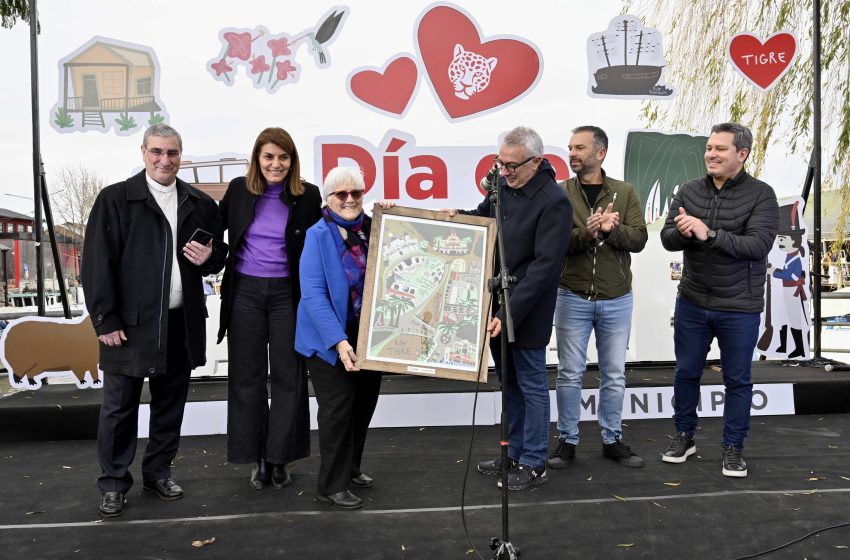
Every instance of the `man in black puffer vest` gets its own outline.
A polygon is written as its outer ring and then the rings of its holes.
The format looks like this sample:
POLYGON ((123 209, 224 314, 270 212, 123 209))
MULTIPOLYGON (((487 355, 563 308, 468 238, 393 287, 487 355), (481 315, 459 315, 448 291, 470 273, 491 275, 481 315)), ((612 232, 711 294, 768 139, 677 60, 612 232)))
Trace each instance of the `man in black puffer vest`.
POLYGON ((664 462, 681 463, 697 451, 692 437, 698 422, 697 410, 701 377, 712 340, 716 337, 719 345, 725 390, 722 474, 733 477, 747 477, 747 467, 741 451, 749 429, 752 397, 751 366, 763 308, 767 257, 778 231, 779 216, 776 195, 771 187, 749 175, 743 168, 752 146, 752 135, 749 129, 737 123, 724 123, 713 126, 704 154, 708 176, 681 184, 674 197, 660 238, 666 250, 684 252, 684 267, 675 309, 674 341, 677 364, 674 385, 674 421, 677 434, 661 458, 664 462))

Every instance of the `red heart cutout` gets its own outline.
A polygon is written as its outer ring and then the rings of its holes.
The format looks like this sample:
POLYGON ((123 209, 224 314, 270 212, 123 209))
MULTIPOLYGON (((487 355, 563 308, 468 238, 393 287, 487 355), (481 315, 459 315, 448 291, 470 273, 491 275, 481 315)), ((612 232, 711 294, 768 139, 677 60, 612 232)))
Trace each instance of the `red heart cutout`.
POLYGON ((439 5, 426 11, 420 18, 417 25, 417 48, 426 70, 428 79, 445 112, 450 119, 458 119, 494 110, 517 100, 529 92, 539 78, 541 67, 541 57, 535 46, 521 40, 500 38, 482 42, 478 27, 468 15, 452 7, 439 5), (489 82, 477 91, 470 93, 468 88, 457 92, 450 74, 450 68, 457 55, 457 45, 461 45, 468 61, 470 53, 474 59, 470 64, 481 66, 492 66, 489 72, 489 82))
POLYGON ((357 69, 349 76, 348 87, 350 93, 355 99, 364 103, 371 108, 388 113, 392 116, 402 116, 407 110, 419 80, 419 75, 416 63, 413 59, 405 55, 400 55, 387 62, 382 70, 364 69, 357 69))
POLYGON ((734 66, 746 79, 763 91, 768 91, 789 69, 797 53, 797 42, 793 33, 781 32, 773 35, 763 42, 756 36, 747 33, 735 35, 730 42, 728 52, 734 66))

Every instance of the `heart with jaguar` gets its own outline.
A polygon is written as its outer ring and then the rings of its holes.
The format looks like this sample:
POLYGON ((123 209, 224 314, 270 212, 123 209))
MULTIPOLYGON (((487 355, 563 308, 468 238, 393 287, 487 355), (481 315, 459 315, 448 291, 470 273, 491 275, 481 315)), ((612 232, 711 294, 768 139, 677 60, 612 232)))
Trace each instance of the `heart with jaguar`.
POLYGON ((417 57, 404 53, 394 55, 381 68, 363 67, 356 69, 348 76, 347 87, 352 98, 368 108, 393 117, 402 117, 410 108, 421 78, 425 77, 441 109, 448 119, 453 121, 471 118, 495 111, 526 96, 539 81, 542 69, 542 57, 536 46, 523 38, 504 35, 485 38, 471 15, 452 5, 436 4, 427 8, 417 20, 415 30, 417 57))

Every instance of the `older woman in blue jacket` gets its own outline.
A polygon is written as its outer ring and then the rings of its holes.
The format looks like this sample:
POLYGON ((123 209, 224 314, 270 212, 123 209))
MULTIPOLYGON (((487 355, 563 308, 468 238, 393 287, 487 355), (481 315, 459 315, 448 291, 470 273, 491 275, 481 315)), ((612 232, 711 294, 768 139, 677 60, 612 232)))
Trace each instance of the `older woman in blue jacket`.
MULTIPOLYGON (((323 195, 326 205, 322 211, 323 218, 307 231, 300 272, 302 298, 298 306, 295 349, 305 356, 318 405, 319 444, 321 457, 317 488, 318 500, 343 509, 356 509, 362 507, 363 501, 351 492, 350 488, 369 488, 375 481, 361 471, 361 461, 369 424, 377 403, 381 381, 380 373, 360 370, 355 366, 357 339, 364 286, 371 220, 362 210, 365 187, 362 174, 358 168, 336 167, 329 172, 324 182, 323 195)), ((390 207, 393 203, 381 202, 382 206, 390 207)))

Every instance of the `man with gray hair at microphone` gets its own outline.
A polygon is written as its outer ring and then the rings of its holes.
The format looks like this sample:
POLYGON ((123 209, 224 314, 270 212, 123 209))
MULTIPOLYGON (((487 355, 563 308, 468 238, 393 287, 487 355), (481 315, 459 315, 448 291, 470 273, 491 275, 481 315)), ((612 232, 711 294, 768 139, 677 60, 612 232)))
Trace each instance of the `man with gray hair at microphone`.
MULTIPOLYGON (((486 190, 498 189, 506 267, 516 281, 510 288, 510 304, 516 341, 508 346, 508 363, 501 364, 500 337, 504 312, 494 300, 494 313, 488 327, 491 337, 491 350, 508 404, 509 441, 508 454, 510 463, 507 482, 509 490, 521 490, 547 482, 546 464, 550 418, 549 393, 546 369, 546 348, 551 336, 558 282, 572 227, 572 210, 566 195, 555 182, 555 171, 545 157, 542 139, 533 129, 518 126, 502 136, 493 169, 484 184, 486 190)), ((495 218, 495 207, 489 193, 477 208, 459 213, 495 218)), ((501 458, 478 463, 479 473, 499 476, 502 468, 501 458)), ((496 272, 501 267, 497 257, 496 272)), ((459 212, 450 208, 449 215, 459 212)))

